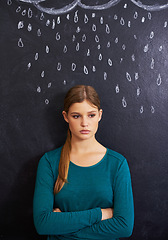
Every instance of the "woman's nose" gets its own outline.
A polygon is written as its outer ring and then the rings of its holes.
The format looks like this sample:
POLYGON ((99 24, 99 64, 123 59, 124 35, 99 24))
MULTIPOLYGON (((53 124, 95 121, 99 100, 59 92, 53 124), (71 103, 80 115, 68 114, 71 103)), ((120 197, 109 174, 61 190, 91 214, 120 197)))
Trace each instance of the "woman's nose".
POLYGON ((84 117, 83 117, 81 122, 81 126, 86 127, 84 126, 88 126, 88 123, 86 118, 84 117))

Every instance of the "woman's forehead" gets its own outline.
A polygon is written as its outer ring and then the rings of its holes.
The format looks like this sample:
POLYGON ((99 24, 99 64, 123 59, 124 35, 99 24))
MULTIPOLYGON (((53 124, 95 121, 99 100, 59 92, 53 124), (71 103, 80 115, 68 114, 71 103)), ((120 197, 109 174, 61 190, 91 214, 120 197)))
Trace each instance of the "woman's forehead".
POLYGON ((89 112, 94 111, 98 111, 98 110, 97 106, 93 105, 93 104, 86 100, 82 101, 84 102, 78 103, 74 103, 70 106, 69 111, 74 111, 78 112, 83 111, 89 112))

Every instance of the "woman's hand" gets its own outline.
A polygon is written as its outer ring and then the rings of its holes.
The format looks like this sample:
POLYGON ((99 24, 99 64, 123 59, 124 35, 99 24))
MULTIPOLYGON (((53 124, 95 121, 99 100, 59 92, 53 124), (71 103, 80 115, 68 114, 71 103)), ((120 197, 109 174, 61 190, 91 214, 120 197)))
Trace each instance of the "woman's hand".
POLYGON ((113 208, 107 208, 105 209, 101 209, 102 213, 102 219, 100 220, 104 220, 109 219, 113 217, 113 208))
POLYGON ((58 208, 56 208, 52 210, 54 211, 52 212, 60 212, 62 211, 58 208))

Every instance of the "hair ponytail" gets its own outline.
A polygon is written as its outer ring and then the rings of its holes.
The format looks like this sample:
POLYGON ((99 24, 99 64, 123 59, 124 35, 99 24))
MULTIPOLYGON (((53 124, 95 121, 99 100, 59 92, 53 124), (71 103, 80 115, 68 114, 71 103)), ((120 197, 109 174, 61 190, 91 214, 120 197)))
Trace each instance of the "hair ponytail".
MULTIPOLYGON (((100 100, 98 95, 96 91, 93 87, 84 85, 77 85, 73 87, 72 87, 67 93, 64 100, 64 110, 67 114, 68 113, 70 106, 74 103, 80 103, 86 100, 91 104, 95 106, 100 110, 100 100)), ((70 129, 68 129, 67 138, 64 145, 63 145, 60 158, 59 166, 59 170, 58 177, 55 184, 54 189, 54 194, 57 194, 62 188, 67 181, 69 166, 70 162, 71 142, 71 134, 70 129)))
POLYGON ((71 143, 71 134, 70 129, 68 129, 67 136, 65 143, 62 148, 60 159, 59 166, 59 174, 55 184, 54 190, 54 194, 56 194, 61 190, 65 183, 67 183, 68 172, 69 168, 70 159, 71 143))

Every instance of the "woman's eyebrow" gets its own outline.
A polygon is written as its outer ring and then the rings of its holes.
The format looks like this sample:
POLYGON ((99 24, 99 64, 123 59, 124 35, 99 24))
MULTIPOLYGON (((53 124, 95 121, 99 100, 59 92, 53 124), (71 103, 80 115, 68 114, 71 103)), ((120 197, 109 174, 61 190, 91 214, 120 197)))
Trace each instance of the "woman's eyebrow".
MULTIPOLYGON (((96 113, 98 111, 93 111, 95 110, 87 112, 88 113, 96 113)), ((81 114, 78 112, 71 112, 71 114, 81 114)))
POLYGON ((90 111, 87 113, 96 113, 98 111, 96 111, 92 110, 94 111, 90 111))
POLYGON ((81 113, 75 112, 71 112, 71 114, 79 114, 81 113))

